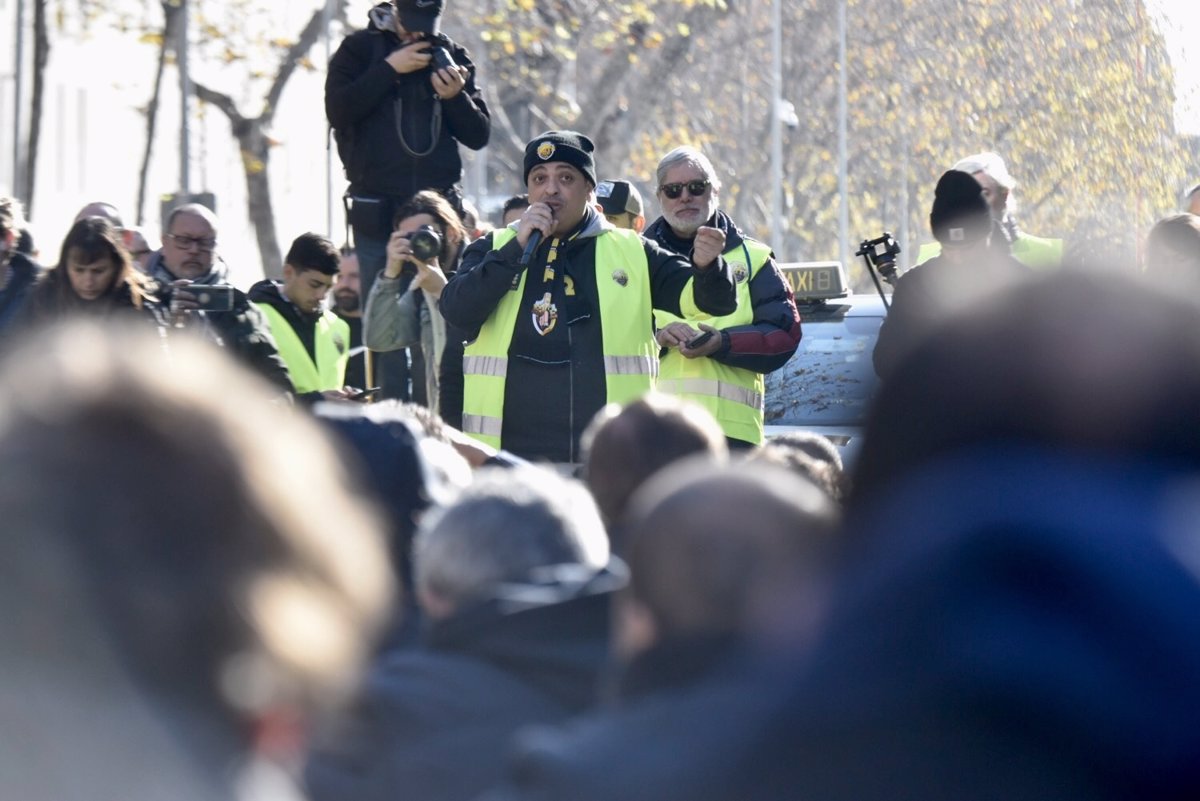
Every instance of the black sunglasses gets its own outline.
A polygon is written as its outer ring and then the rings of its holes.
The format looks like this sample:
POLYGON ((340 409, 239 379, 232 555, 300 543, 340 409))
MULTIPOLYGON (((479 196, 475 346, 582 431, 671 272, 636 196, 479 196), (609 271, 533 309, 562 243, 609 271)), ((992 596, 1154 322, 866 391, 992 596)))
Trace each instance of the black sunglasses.
POLYGON ((707 193, 711 185, 709 180, 705 179, 699 179, 686 182, 664 184, 659 187, 659 191, 669 199, 677 199, 681 196, 685 187, 691 197, 702 197, 707 193))

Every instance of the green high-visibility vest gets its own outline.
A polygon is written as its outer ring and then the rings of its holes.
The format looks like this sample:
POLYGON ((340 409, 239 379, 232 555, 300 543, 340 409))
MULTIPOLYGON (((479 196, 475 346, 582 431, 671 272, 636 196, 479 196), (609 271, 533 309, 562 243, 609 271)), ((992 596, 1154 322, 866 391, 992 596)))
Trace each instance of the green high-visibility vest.
MULTIPOLYGON (((625 402, 636 399, 651 389, 658 369, 657 347, 650 324, 652 312, 649 270, 642 239, 633 231, 613 229, 602 232, 595 240, 595 269, 602 339, 607 402, 625 402)), ((522 308, 527 271, 522 271, 518 283, 506 293, 481 329, 477 338, 465 347, 463 366, 464 382, 463 431, 494 447, 502 447, 505 388, 510 348, 518 318, 528 310, 522 308)), ((516 235, 514 229, 493 230, 492 248, 498 250, 516 235)), ((691 302, 692 285, 689 280, 680 302, 691 302)))
POLYGON ((350 347, 350 330, 348 324, 329 311, 325 311, 317 321, 315 331, 315 362, 286 318, 270 304, 257 301, 253 304, 265 314, 280 355, 286 365, 290 379, 297 394, 342 389, 350 347))
MULTIPOLYGON (((1038 269, 1054 268, 1061 265, 1063 256, 1063 240, 1038 237, 1020 231, 1009 249, 1013 258, 1031 268, 1038 269)), ((915 264, 921 264, 941 254, 941 245, 937 241, 920 245, 915 264)))
MULTIPOLYGON (((703 406, 714 416, 728 437, 755 444, 762 443, 764 436, 764 403, 765 381, 761 373, 724 364, 707 357, 689 359, 681 355, 677 348, 670 348, 662 358, 658 384, 660 391, 686 398, 703 406)), ((719 330, 753 323, 754 315, 750 294, 750 283, 770 257, 770 247, 751 239, 746 240, 722 255, 735 275, 737 307, 731 314, 716 318, 688 318, 685 322, 704 322, 719 330)), ((656 325, 660 328, 682 319, 658 309, 655 313, 656 325)))

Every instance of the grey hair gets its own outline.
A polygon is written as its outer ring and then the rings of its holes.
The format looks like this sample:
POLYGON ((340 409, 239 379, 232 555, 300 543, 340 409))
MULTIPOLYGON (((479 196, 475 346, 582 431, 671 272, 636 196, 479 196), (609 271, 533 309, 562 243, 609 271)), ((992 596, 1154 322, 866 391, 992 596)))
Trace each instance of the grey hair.
POLYGON ((204 205, 197 203, 188 203, 175 208, 168 214, 164 230, 170 233, 174 222, 180 215, 189 214, 203 219, 212 229, 215 235, 218 231, 219 222, 214 212, 204 205))
POLYGON ((433 596, 457 609, 467 604, 492 598, 503 584, 527 583, 536 569, 559 565, 580 565, 599 571, 609 560, 609 543, 597 507, 581 483, 533 466, 479 471, 475 480, 452 505, 429 514, 420 525, 414 542, 414 570, 417 593, 433 596))
POLYGON ((681 146, 672 150, 661 159, 657 167, 656 174, 657 184, 661 186, 668 171, 673 167, 679 164, 690 164, 699 168, 714 188, 719 191, 721 187, 721 182, 711 161, 697 148, 690 146, 681 146))
POLYGON ((1016 188, 1017 183, 1008 170, 1005 162, 1001 156, 994 152, 984 152, 969 156, 958 161, 951 169, 973 174, 979 172, 983 172, 990 176, 1000 187, 1010 192, 1016 188))

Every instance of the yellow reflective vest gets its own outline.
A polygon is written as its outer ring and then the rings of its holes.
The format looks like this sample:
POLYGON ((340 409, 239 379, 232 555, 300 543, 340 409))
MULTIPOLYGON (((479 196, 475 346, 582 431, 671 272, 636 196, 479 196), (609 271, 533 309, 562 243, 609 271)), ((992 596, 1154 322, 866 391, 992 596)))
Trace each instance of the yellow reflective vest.
MULTIPOLYGON (((652 388, 658 369, 657 347, 650 324, 652 308, 649 270, 641 237, 632 231, 613 229, 598 235, 595 245, 595 265, 602 339, 607 402, 625 402, 638 398, 652 388)), ((481 329, 477 338, 466 346, 464 356, 463 431, 493 447, 502 447, 505 388, 510 347, 522 305, 527 272, 522 272, 516 285, 507 292, 481 329)), ((492 250, 498 250, 516 235, 513 229, 501 229, 492 232, 492 250)), ((691 299, 690 282, 683 298, 691 299)))
MULTIPOLYGON (((1061 266, 1063 255, 1063 240, 1038 237, 1019 231, 1016 239, 1012 242, 1010 251, 1013 258, 1031 268, 1038 269, 1049 269, 1061 266)), ((936 242, 922 244, 919 248, 915 264, 921 264, 941 254, 941 244, 936 242)))
MULTIPOLYGON (((758 445, 764 440, 764 402, 765 382, 762 373, 727 365, 708 357, 689 359, 681 355, 677 348, 670 348, 662 358, 658 384, 660 391, 686 398, 703 406, 717 419, 727 437, 758 445)), ((751 239, 745 239, 742 243, 722 255, 733 271, 737 292, 737 307, 733 313, 717 318, 689 318, 686 323, 704 322, 719 330, 753 323, 754 315, 750 294, 750 283, 770 257, 771 251, 766 245, 751 239)), ((681 319, 658 309, 655 313, 655 324, 660 328, 681 319)))
POLYGON ((279 352, 287 367, 288 373, 297 394, 342 389, 350 347, 350 330, 347 323, 328 310, 321 315, 316 324, 315 333, 315 363, 292 326, 282 314, 268 303, 254 302, 266 317, 279 352))

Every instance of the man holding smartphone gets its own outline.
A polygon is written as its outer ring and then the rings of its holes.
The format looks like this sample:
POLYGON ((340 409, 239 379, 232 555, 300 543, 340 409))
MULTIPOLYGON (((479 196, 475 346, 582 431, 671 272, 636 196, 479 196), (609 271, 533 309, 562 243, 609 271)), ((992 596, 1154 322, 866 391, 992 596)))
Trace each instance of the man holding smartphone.
POLYGON ((659 390, 694 400, 711 412, 721 425, 732 448, 746 449, 762 443, 764 436, 764 374, 782 367, 794 355, 801 338, 801 324, 793 293, 777 267, 771 247, 744 235, 730 217, 718 209, 721 183, 710 160, 696 148, 680 146, 663 157, 657 167, 658 197, 664 214, 646 230, 646 237, 674 253, 692 253, 698 232, 707 226, 722 231, 726 240, 723 258, 731 265, 737 289, 737 309, 732 313, 694 325, 666 311, 656 311, 657 340, 663 351, 658 386, 659 390))
POLYGON ((176 207, 168 215, 161 249, 152 255, 146 265, 146 273, 161 285, 170 301, 173 326, 193 330, 228 350, 235 358, 289 395, 293 388, 284 362, 263 316, 250 302, 246 294, 229 285, 227 266, 217 253, 219 223, 215 214, 202 204, 190 203, 176 207))

